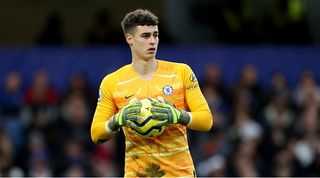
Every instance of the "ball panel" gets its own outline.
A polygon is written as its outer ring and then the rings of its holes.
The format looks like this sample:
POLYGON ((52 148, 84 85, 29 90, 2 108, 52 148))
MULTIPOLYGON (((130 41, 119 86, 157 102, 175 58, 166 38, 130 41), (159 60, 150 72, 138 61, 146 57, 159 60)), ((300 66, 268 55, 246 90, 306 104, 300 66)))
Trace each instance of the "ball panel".
POLYGON ((164 127, 154 126, 151 127, 147 130, 136 130, 134 129, 137 133, 141 135, 150 137, 159 135, 164 131, 164 127))
POLYGON ((150 109, 152 106, 151 102, 154 101, 150 98, 146 98, 148 99, 143 99, 139 101, 142 103, 141 112, 139 116, 140 119, 137 121, 132 121, 139 127, 133 130, 140 135, 144 137, 152 137, 160 135, 165 129, 165 126, 160 126, 162 127, 156 126, 162 121, 154 120, 151 112, 150 109))
POLYGON ((148 116, 144 121, 143 119, 141 123, 140 123, 136 121, 133 121, 137 126, 142 127, 148 123, 153 117, 152 116, 148 116))

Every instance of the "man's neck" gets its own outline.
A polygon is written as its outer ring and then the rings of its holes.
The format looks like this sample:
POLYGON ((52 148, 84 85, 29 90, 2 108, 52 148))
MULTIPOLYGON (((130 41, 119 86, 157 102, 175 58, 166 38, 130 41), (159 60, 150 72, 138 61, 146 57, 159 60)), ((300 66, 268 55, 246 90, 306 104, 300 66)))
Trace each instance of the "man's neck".
POLYGON ((147 80, 151 79, 153 75, 156 71, 158 64, 156 59, 154 59, 156 58, 147 60, 139 59, 132 59, 132 61, 131 65, 134 71, 143 79, 147 80))

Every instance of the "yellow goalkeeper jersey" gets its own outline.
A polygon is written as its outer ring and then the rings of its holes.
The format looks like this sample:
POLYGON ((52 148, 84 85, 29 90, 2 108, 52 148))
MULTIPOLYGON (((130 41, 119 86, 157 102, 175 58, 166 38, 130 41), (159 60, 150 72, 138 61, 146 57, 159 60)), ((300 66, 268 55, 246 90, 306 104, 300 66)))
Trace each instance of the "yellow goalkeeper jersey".
MULTIPOLYGON (((192 121, 187 127, 192 129, 201 130, 209 130, 212 124, 213 119, 207 103, 199 87, 198 82, 193 72, 189 66, 185 64, 157 60, 158 66, 156 71, 151 80, 143 80, 136 74, 129 64, 108 75, 104 78, 100 86, 99 97, 91 128, 92 142, 99 143, 107 140, 112 137, 106 131, 105 124, 107 120, 129 102, 134 96, 138 99, 149 98, 157 98, 157 96, 161 96, 165 99, 174 104, 177 108, 186 110, 189 109, 192 116, 192 121)), ((183 176, 191 177, 195 175, 195 170, 188 145, 186 126, 178 124, 172 124, 167 126, 164 132, 159 136, 151 138, 145 138, 140 136, 136 133, 128 126, 122 127, 125 137, 125 177, 155 177, 168 176, 172 177, 183 176)))

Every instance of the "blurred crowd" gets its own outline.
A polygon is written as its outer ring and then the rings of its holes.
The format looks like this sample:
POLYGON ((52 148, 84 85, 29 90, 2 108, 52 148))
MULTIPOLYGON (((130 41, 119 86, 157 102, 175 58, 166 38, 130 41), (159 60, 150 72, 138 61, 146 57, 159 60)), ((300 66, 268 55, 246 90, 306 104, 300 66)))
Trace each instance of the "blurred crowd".
MULTIPOLYGON (((112 17, 110 13, 107 9, 103 8, 97 11, 91 25, 89 29, 87 29, 84 35, 84 39, 83 40, 85 44, 92 45, 103 45, 110 44, 114 45, 121 44, 125 44, 124 36, 120 28, 120 23, 119 27, 115 27, 111 22, 112 21, 112 17)), ((51 45, 58 46, 67 45, 68 41, 65 32, 64 25, 64 20, 58 12, 54 11, 48 15, 45 24, 41 30, 40 34, 36 37, 35 41, 36 45, 42 46, 51 45)))
MULTIPOLYGON (((243 66, 237 82, 230 86, 225 84, 223 80, 223 71, 215 64, 208 64, 205 73, 199 82, 214 116, 214 127, 208 132, 189 131, 189 144, 196 168, 198 176, 320 176, 320 152, 319 119, 320 89, 315 75, 310 71, 303 72, 299 82, 294 86, 289 86, 286 80, 286 76, 279 72, 273 75, 268 87, 261 87, 258 73, 254 65, 248 64, 243 66)), ((124 145, 122 133, 106 143, 99 145, 95 145, 91 142, 90 133, 91 122, 97 99, 97 92, 89 85, 85 75, 80 73, 73 75, 64 91, 59 91, 55 89, 50 81, 50 75, 44 70, 40 70, 35 73, 32 81, 29 86, 23 87, 23 77, 17 70, 7 73, 0 96, 0 176, 110 176, 123 176, 124 145)))
MULTIPOLYGON (((190 4, 191 8, 187 10, 196 29, 202 26, 208 28, 208 32, 201 34, 208 40, 213 33, 215 38, 205 42, 212 44, 299 44, 316 44, 315 34, 311 34, 312 22, 308 19, 307 12, 309 7, 307 7, 307 1, 301 0, 276 0, 272 1, 268 0, 269 4, 265 2, 265 6, 257 10, 255 5, 256 1, 248 0, 216 0, 214 1, 195 1, 190 4)), ((113 14, 106 8, 102 8, 97 10, 89 28, 84 31, 82 42, 86 45, 92 45, 125 44, 125 40, 119 23, 116 24, 112 23, 113 14)), ((65 19, 57 10, 49 13, 43 27, 35 40, 36 45, 69 45, 68 38, 65 31, 65 19)), ((160 17, 160 23, 159 27, 161 44, 175 44, 180 43, 177 36, 167 28, 166 19, 160 17)), ((183 38, 187 41, 188 36, 183 38)))
POLYGON ((320 91, 314 72, 306 70, 302 73, 299 82, 294 86, 289 86, 285 75, 279 72, 273 74, 268 87, 262 88, 259 82, 259 76, 255 66, 248 64, 243 67, 240 73, 238 81, 231 87, 226 86, 221 79, 221 71, 217 65, 212 64, 207 67, 204 81, 202 83, 202 90, 213 112, 215 120, 214 126, 210 133, 197 133, 191 134, 191 145, 197 166, 199 176, 248 176, 252 177, 261 176, 278 176, 282 177, 301 176, 320 176, 320 158, 319 115, 320 91))
POLYGON ((205 24, 211 26, 213 30, 217 33, 217 42, 224 43, 257 44, 308 44, 312 44, 314 40, 311 33, 310 26, 311 21, 308 20, 307 13, 308 10, 307 1, 301 0, 277 0, 265 2, 248 0, 217 0, 215 1, 199 2, 194 5, 192 12, 194 20, 200 24, 205 24), (255 3, 264 3, 264 6, 260 9, 256 9, 260 6, 256 6, 255 3), (256 12, 261 11, 260 14, 256 12))

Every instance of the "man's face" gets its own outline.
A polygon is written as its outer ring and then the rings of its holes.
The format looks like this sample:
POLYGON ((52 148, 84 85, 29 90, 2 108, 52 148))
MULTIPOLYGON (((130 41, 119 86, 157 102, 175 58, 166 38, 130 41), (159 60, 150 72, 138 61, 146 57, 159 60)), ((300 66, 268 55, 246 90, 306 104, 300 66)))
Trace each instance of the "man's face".
POLYGON ((158 39, 159 34, 158 30, 158 26, 137 26, 134 31, 132 35, 128 34, 126 37, 128 43, 131 47, 132 51, 136 57, 140 58, 145 60, 154 59, 156 54, 159 41, 159 37, 158 39))

